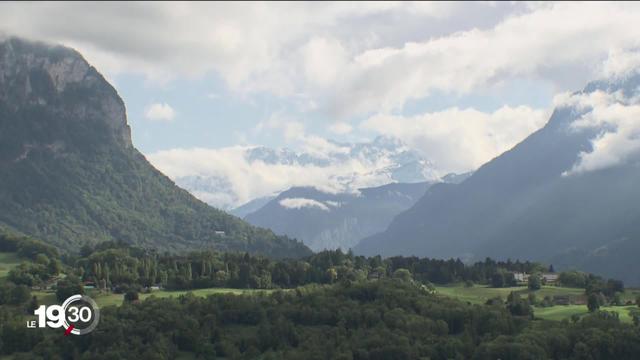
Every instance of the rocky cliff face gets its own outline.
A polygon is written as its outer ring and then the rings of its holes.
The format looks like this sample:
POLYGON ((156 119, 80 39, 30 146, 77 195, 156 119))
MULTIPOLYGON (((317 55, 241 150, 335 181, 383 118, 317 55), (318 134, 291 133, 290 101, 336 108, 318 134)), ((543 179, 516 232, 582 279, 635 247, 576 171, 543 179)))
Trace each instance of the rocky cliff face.
POLYGON ((76 51, 68 48, 24 41, 16 38, 10 38, 0 43, 0 109, 2 116, 0 120, 0 142, 4 143, 3 156, 22 161, 34 149, 47 149, 58 152, 79 150, 86 151, 107 144, 113 143, 128 148, 132 147, 130 129, 127 123, 125 106, 114 88, 76 51), (27 118, 34 122, 25 132, 23 124, 7 123, 8 119, 14 117, 27 118), (76 131, 61 131, 77 125, 76 131), (86 141, 93 140, 93 144, 86 141))

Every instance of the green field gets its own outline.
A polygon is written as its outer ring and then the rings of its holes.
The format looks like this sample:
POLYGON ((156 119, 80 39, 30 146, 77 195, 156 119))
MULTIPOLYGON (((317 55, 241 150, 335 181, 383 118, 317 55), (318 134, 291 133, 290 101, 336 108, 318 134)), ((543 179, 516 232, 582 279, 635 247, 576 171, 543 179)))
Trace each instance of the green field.
MULTIPOLYGON (((457 298, 457 299, 474 304, 484 304, 489 299, 500 296, 504 301, 512 291, 520 293, 522 297, 526 297, 531 292, 527 287, 495 288, 484 285, 475 285, 472 287, 466 287, 462 284, 447 286, 437 286, 436 290, 438 294, 445 296, 457 298)), ((557 305, 550 307, 535 307, 534 312, 536 317, 542 319, 559 321, 570 318, 576 314, 581 316, 588 313, 587 305, 557 305)), ((536 297, 540 300, 547 296, 553 297, 563 295, 578 296, 584 293, 584 289, 549 286, 544 286, 539 290, 535 291, 536 297)), ((638 309, 637 305, 631 306, 609 306, 599 308, 602 310, 618 313, 622 322, 629 322, 633 321, 629 313, 630 309, 638 309)), ((627 289, 623 296, 623 301, 635 301, 635 299, 640 293, 640 289, 627 289)))
MULTIPOLYGON (((574 315, 582 316, 588 313, 587 305, 559 305, 557 306, 549 307, 545 308, 537 307, 534 310, 535 316, 542 319, 559 321, 565 319, 570 318, 574 315)), ((632 309, 638 309, 638 307, 634 305, 635 306, 611 306, 601 307, 600 310, 618 313, 620 320, 629 323, 633 321, 629 313, 632 309)))
MULTIPOLYGON (((504 301, 511 292, 519 292, 524 298, 531 292, 526 286, 506 288, 493 288, 486 285, 475 285, 472 287, 467 287, 461 285, 443 286, 436 286, 437 293, 475 304, 484 304, 488 300, 500 296, 504 301)), ((584 293, 583 289, 559 287, 553 286, 544 286, 539 290, 535 291, 536 297, 540 300, 547 296, 569 295, 576 296, 580 295, 584 293)))
MULTIPOLYGON (((186 294, 190 292, 197 296, 204 297, 215 294, 234 294, 238 295, 249 294, 258 294, 262 293, 267 294, 274 290, 237 289, 223 288, 211 288, 207 289, 201 289, 178 291, 174 291, 158 290, 151 293, 140 293, 139 295, 140 301, 153 296, 160 298, 175 297, 186 294)), ((124 299, 124 294, 106 293, 101 293, 94 291, 87 294, 93 298, 100 307, 116 305, 117 306, 122 304, 124 299)), ((48 305, 57 303, 55 293, 51 291, 32 291, 32 294, 38 297, 39 303, 48 305)))
POLYGON ((0 252, 0 278, 6 277, 9 271, 13 268, 18 265, 23 261, 14 253, 10 253, 0 252))

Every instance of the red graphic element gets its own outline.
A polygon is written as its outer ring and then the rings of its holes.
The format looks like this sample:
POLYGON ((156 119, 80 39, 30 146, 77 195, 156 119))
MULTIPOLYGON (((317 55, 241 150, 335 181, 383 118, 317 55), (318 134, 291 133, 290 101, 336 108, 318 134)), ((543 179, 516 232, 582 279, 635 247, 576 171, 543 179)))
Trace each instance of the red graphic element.
POLYGON ((74 326, 72 323, 65 331, 64 336, 68 336, 74 328, 74 326))

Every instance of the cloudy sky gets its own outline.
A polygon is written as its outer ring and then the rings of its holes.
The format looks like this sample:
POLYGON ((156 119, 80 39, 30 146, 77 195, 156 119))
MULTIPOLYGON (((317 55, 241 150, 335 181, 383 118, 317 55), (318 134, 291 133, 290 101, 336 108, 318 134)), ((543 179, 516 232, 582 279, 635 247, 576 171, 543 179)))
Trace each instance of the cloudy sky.
MULTIPOLYGON (((188 157, 250 145, 333 151, 328 139, 344 142, 365 142, 383 134, 397 137, 426 157, 441 173, 470 171, 506 150, 545 124, 557 94, 580 89, 589 81, 615 73, 639 58, 627 56, 630 50, 637 49, 640 38, 640 5, 631 3, 423 3, 181 3, 0 3, 0 33, 65 44, 76 48, 114 84, 126 102, 135 145, 167 172, 171 161, 180 161, 176 153, 188 157)), ((212 160, 206 156, 196 159, 202 163, 212 160)))

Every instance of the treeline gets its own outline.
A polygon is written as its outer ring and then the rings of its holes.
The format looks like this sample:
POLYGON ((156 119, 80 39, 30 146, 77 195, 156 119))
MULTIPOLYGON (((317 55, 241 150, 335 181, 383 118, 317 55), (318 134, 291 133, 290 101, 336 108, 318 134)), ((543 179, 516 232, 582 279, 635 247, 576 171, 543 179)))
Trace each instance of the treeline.
POLYGON ((60 331, 25 328, 22 320, 10 320, 2 327, 0 351, 12 355, 14 360, 71 358, 78 359, 171 359, 185 357, 203 359, 333 359, 355 360, 410 359, 637 359, 640 355, 640 327, 621 323, 614 313, 597 312, 572 321, 556 322, 532 320, 530 315, 519 315, 502 305, 473 305, 431 294, 415 282, 397 278, 355 283, 341 283, 330 286, 305 287, 290 291, 277 291, 270 295, 241 296, 219 295, 200 298, 188 294, 177 299, 150 298, 142 302, 126 303, 119 307, 103 308, 100 325, 93 333, 78 338, 61 336, 60 331))
POLYGON ((459 260, 445 260, 411 257, 395 257, 389 258, 356 256, 350 252, 346 254, 339 250, 324 251, 302 259, 276 260, 246 254, 214 252, 210 251, 194 252, 186 255, 160 254, 119 243, 108 242, 99 244, 94 248, 88 246, 83 248, 78 258, 72 262, 76 272, 85 282, 93 282, 99 288, 122 290, 133 287, 140 289, 156 286, 176 290, 218 287, 265 289, 290 288, 311 284, 329 284, 348 281, 352 282, 370 279, 381 279, 393 277, 398 270, 407 270, 412 278, 423 283, 446 284, 465 281, 486 284, 497 273, 507 271, 530 272, 542 266, 536 263, 513 261, 500 262, 489 259, 468 266, 459 260))
POLYGON ((605 280, 600 277, 595 275, 577 271, 566 271, 559 274, 559 281, 566 286, 580 288, 584 288, 587 294, 596 293, 602 293, 607 296, 611 297, 615 295, 616 292, 624 292, 624 283, 619 280, 611 279, 605 280))
MULTIPOLYGON (((378 280, 397 277, 414 280, 423 284, 447 284, 463 282, 470 286, 475 283, 499 287, 517 286, 514 276, 515 272, 531 274, 529 287, 533 290, 540 289, 541 280, 534 286, 533 281, 539 278, 538 273, 553 271, 553 267, 533 262, 485 260, 468 265, 457 259, 447 260, 400 256, 388 258, 356 256, 352 252, 344 253, 339 250, 321 252, 302 259, 277 260, 246 254, 215 252, 211 251, 193 252, 185 255, 161 254, 120 243, 106 242, 93 247, 83 247, 79 258, 72 260, 77 275, 86 283, 94 284, 98 289, 106 289, 121 293, 146 291, 154 287, 176 290, 222 287, 245 289, 286 289, 312 284, 333 284, 339 282, 359 282, 367 280, 378 280)), ((624 284, 620 281, 580 272, 572 271, 559 273, 559 281, 564 286, 583 288, 593 311, 604 305, 623 305, 621 295, 624 291, 624 284)), ((551 304, 553 299, 548 299, 539 303, 551 304)), ((536 303, 528 299, 529 303, 536 303)))
MULTIPOLYGON (((83 245, 78 255, 65 254, 62 258, 56 248, 32 238, 0 232, 0 251, 15 252, 21 257, 32 261, 15 268, 10 274, 11 280, 18 284, 33 286, 41 285, 57 275, 63 267, 86 282, 94 282, 97 287, 115 289, 131 287, 144 288, 159 286, 170 289, 189 289, 221 287, 268 289, 277 288, 289 288, 310 284, 329 284, 341 281, 390 278, 398 269, 406 269, 412 278, 423 283, 448 284, 459 282, 486 284, 496 287, 516 286, 514 272, 533 274, 548 271, 548 267, 538 263, 525 261, 496 261, 489 258, 473 264, 465 264, 459 259, 448 260, 398 256, 389 258, 357 256, 350 252, 344 253, 339 250, 322 252, 300 259, 285 259, 277 260, 245 253, 224 253, 211 250, 185 254, 159 253, 153 250, 143 249, 120 242, 103 242, 93 246, 83 245)), ((559 280, 562 285, 587 289, 587 293, 602 293, 609 297, 624 289, 622 281, 606 280, 594 275, 575 271, 559 273, 559 280)))
MULTIPOLYGON (((186 254, 159 253, 153 250, 139 248, 119 242, 105 242, 92 246, 83 246, 78 255, 65 254, 62 259, 55 248, 31 238, 5 234, 0 236, 0 251, 16 251, 20 256, 31 260, 12 269, 7 277, 13 284, 31 287, 43 286, 50 287, 63 268, 68 277, 61 286, 82 289, 82 283, 95 286, 99 289, 119 292, 142 291, 155 287, 178 290, 219 287, 246 289, 286 289, 312 284, 332 284, 338 282, 354 282, 405 276, 424 284, 448 284, 462 282, 469 284, 486 284, 496 287, 516 286, 514 272, 532 274, 530 281, 538 278, 535 274, 549 271, 548 267, 538 263, 515 261, 496 261, 489 258, 469 265, 457 259, 446 260, 412 257, 393 257, 389 258, 357 256, 350 252, 344 253, 340 250, 320 252, 305 258, 276 260, 247 254, 209 251, 193 252, 186 254)), ((595 295, 600 305, 614 303, 624 289, 623 282, 575 271, 559 273, 559 282, 565 286, 584 288, 588 296, 595 295)))

